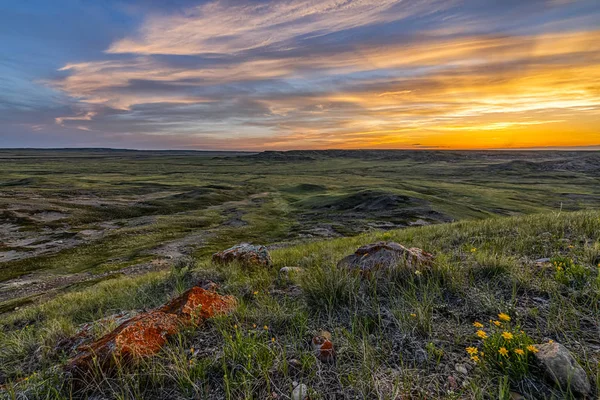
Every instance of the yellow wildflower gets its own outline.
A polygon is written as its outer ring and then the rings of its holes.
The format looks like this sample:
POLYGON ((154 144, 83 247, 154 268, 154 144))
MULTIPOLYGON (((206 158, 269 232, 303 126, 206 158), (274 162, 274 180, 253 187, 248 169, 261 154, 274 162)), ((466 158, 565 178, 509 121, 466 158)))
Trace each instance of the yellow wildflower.
POLYGON ((476 363, 477 363, 481 360, 480 359, 477 355, 475 355, 471 357, 471 360, 476 363))
POLYGON ((468 347, 467 346, 466 351, 469 355, 477 355, 478 353, 478 349, 475 347, 468 347))
POLYGON ((419 276, 423 274, 422 273, 420 270, 416 270, 415 273, 415 275, 419 276))
POLYGON ((540 350, 536 349, 538 348, 532 345, 528 345, 530 346, 527 346, 527 350, 533 353, 536 353, 540 350))
POLYGON ((238 327, 236 323, 234 326, 234 329, 238 329, 238 327))
POLYGON ((510 340, 514 338, 513 334, 509 332, 506 331, 502 333, 502 337, 507 340, 510 340))
POLYGON ((498 351, 499 354, 503 356, 508 356, 508 351, 505 347, 501 347, 498 351))
POLYGON ((550 344, 554 343, 554 341, 550 339, 548 342, 550 344))
POLYGON ((476 333, 477 336, 483 339, 487 338, 488 337, 486 332, 482 330, 478 330, 476 333))
POLYGON ((483 324, 479 322, 478 323, 477 321, 473 323, 473 326, 476 328, 483 328, 483 324))
POLYGON ((523 350, 518 348, 519 349, 515 349, 514 352, 519 355, 524 355, 524 351, 523 350))
POLYGON ((253 293, 254 295, 258 295, 259 292, 258 291, 254 291, 253 293))
POLYGON ((264 325, 263 329, 266 330, 268 330, 269 329, 267 325, 264 325))
POLYGON ((194 352, 194 347, 191 347, 190 349, 190 353, 193 354, 194 352))
POLYGON ((415 313, 411 313, 410 316, 414 318, 418 317, 417 316, 415 313))
POLYGON ((275 338, 273 336, 271 340, 273 342, 275 342, 275 338))
POLYGON ((495 320, 495 321, 492 322, 498 327, 500 327, 502 325, 500 321, 495 320))
POLYGON ((477 248, 473 247, 473 249, 472 247, 470 251, 473 253, 477 251, 477 248))
POLYGON ((256 328, 258 326, 255 324, 253 324, 253 328, 256 328))
POLYGON ((499 315, 498 313, 498 317, 501 321, 505 321, 507 322, 511 320, 510 316, 508 314, 504 313, 500 313, 499 315))

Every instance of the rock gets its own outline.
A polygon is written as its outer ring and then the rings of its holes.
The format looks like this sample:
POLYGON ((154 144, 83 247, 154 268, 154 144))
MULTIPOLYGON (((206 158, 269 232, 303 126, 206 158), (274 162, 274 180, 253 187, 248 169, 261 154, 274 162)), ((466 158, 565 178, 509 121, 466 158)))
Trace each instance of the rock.
POLYGON ((415 350, 415 359, 416 363, 420 364, 424 364, 428 361, 429 357, 427 352, 425 349, 419 348, 415 350))
POLYGON ((295 370, 300 371, 302 368, 302 364, 299 360, 294 358, 295 359, 290 359, 288 362, 289 367, 295 370))
POLYGON ((562 345, 556 342, 547 343, 536 345, 539 350, 535 355, 536 359, 544 369, 547 375, 553 379, 561 388, 565 389, 570 386, 573 391, 583 396, 588 396, 591 391, 591 385, 585 372, 566 348, 562 345))
POLYGON ((454 391, 458 389, 459 387, 457 380, 454 376, 451 375, 447 377, 447 385, 449 389, 449 390, 454 391))
POLYGON ((464 375, 468 375, 468 370, 464 364, 456 364, 455 366, 455 370, 460 373, 464 375))
POLYGON ((333 345, 331 341, 331 333, 324 331, 319 335, 315 336, 312 340, 312 345, 314 354, 320 361, 325 362, 332 362, 335 357, 335 351, 333 345))
POLYGON ((292 392, 291 399, 294 400, 305 400, 309 399, 308 389, 306 385, 304 384, 297 384, 294 388, 292 392))
POLYGON ((540 264, 548 263, 552 260, 549 258, 540 258, 538 259, 537 259, 533 262, 540 264))
POLYGON ((266 246, 254 245, 246 243, 242 243, 232 247, 223 251, 213 254, 212 261, 217 264, 228 264, 233 262, 237 262, 246 267, 260 266, 261 267, 270 267, 272 264, 272 260, 266 246))
POLYGON ((229 312, 236 306, 236 300, 230 296, 222 296, 213 291, 209 291, 199 287, 194 287, 161 307, 138 315, 123 322, 114 330, 88 345, 80 346, 79 352, 67 365, 66 369, 74 375, 80 376, 90 372, 95 366, 99 367, 102 371, 107 372, 118 362, 129 362, 155 354, 163 347, 169 337, 179 332, 182 327, 198 324, 215 315, 229 312))
POLYGON ((342 268, 357 269, 363 272, 368 272, 383 269, 390 269, 402 265, 412 270, 425 269, 430 267, 434 258, 432 254, 426 252, 418 248, 407 248, 400 244, 395 242, 377 242, 377 243, 366 245, 357 249, 355 253, 344 258, 338 263, 338 267, 342 268))

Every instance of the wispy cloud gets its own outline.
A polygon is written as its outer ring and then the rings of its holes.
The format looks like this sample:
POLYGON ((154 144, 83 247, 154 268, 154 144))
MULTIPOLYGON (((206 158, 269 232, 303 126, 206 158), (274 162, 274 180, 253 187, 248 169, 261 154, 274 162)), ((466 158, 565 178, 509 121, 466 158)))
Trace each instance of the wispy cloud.
POLYGON ((599 142, 600 86, 600 31, 575 25, 552 31, 547 18, 560 20, 560 9, 571 19, 575 4, 538 0, 522 5, 521 23, 497 16, 507 10, 480 9, 468 1, 430 0, 415 2, 392 0, 304 0, 249 3, 230 0, 205 3, 174 15, 156 15, 148 18, 136 33, 113 42, 100 59, 65 64, 60 70, 63 76, 45 82, 76 100, 75 115, 55 117, 57 125, 102 132, 111 139, 123 134, 144 144, 144 135, 152 135, 153 142, 162 138, 166 146, 227 148, 414 147, 513 147, 532 145, 583 145, 599 142), (535 19, 545 9, 551 10, 546 18, 535 19), (576 138, 569 133, 578 129, 576 138))

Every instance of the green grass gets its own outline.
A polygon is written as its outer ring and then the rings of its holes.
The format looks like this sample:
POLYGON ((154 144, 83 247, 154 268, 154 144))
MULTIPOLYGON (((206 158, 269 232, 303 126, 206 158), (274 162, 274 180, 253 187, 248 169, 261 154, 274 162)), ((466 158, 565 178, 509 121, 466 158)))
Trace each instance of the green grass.
MULTIPOLYGON (((549 384, 536 368, 518 367, 518 373, 472 363, 464 348, 479 344, 472 325, 476 321, 486 322, 504 311, 536 344, 553 338, 571 350, 594 384, 600 379, 599 356, 595 349, 600 318, 600 282, 598 262, 600 255, 600 213, 591 211, 536 214, 528 216, 496 218, 364 234, 352 237, 302 243, 273 250, 274 267, 250 272, 236 265, 214 267, 205 256, 179 265, 172 270, 134 278, 120 277, 61 295, 43 304, 33 305, 3 316, 0 322, 0 378, 9 383, 5 395, 45 398, 99 397, 108 398, 267 398, 275 393, 280 399, 290 395, 295 381, 308 385, 314 398, 498 398, 513 390, 532 398, 568 398, 572 395, 549 384), (101 375, 79 387, 63 376, 60 366, 74 353, 55 348, 60 339, 73 335, 82 323, 97 321, 107 315, 157 306, 204 278, 219 282, 221 291, 237 296, 240 305, 233 314, 213 319, 196 329, 188 329, 172 340, 159 355, 110 376, 101 375), (409 246, 418 246, 437 255, 433 269, 420 275, 399 271, 363 279, 335 268, 337 261, 361 245, 379 240, 393 240, 409 246), (324 364, 314 358, 308 342, 321 330, 331 331, 337 354, 335 364, 324 364), (278 278, 278 269, 284 266, 299 266, 306 270, 287 281, 278 278), (571 272, 563 277, 553 264, 538 266, 532 261, 547 256, 571 272), (468 380, 454 369, 458 363, 469 365, 468 380), (447 386, 450 374, 459 382, 457 387, 447 386)), ((94 330, 97 337, 115 326, 100 323, 94 330)))

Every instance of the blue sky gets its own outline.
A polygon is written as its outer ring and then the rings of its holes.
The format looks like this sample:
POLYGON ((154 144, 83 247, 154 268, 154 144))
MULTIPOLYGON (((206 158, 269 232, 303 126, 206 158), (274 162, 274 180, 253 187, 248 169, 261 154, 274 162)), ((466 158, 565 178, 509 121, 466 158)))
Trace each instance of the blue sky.
POLYGON ((374 0, 204 1, 68 0, 38 1, 24 0, 0 3, 0 147, 120 147, 150 149, 233 149, 246 150, 316 148, 487 148, 563 146, 591 146, 600 144, 600 5, 597 0, 460 1, 456 0, 374 0))

